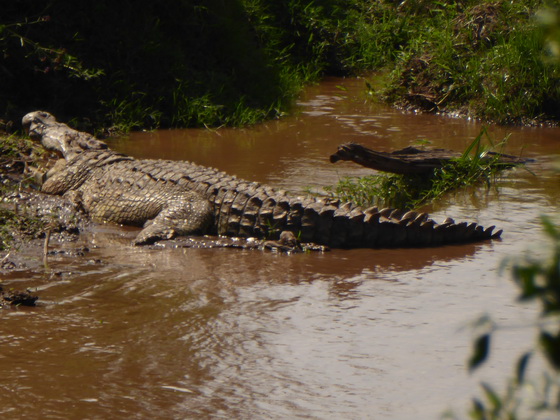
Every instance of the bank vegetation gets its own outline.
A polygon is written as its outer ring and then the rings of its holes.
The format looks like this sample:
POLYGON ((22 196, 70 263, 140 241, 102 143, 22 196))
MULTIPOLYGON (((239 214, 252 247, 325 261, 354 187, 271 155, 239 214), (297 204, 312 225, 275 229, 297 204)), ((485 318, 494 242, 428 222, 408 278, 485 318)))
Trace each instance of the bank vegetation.
POLYGON ((341 0, 187 0, 170 2, 162 0, 71 2, 63 0, 17 0, 4 3, 0 21, 0 115, 7 129, 17 128, 20 117, 31 110, 44 109, 85 129, 111 127, 124 130, 166 127, 239 126, 277 117, 288 111, 301 87, 326 75, 345 76, 381 72, 386 75, 384 83, 373 91, 373 97, 399 106, 433 112, 454 112, 506 123, 521 123, 558 120, 560 116, 560 74, 550 61, 552 41, 558 37, 554 24, 558 1, 526 0, 391 1, 341 0))

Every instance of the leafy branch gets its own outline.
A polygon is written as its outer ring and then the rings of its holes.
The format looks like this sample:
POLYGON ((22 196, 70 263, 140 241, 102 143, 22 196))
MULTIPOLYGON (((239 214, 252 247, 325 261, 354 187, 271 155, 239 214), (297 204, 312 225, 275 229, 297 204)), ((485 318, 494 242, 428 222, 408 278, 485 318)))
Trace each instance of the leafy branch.
POLYGON ((0 49, 3 42, 10 38, 16 38, 22 48, 31 47, 31 51, 26 56, 26 58, 36 58, 45 65, 40 69, 36 67, 35 70, 45 73, 66 69, 71 77, 88 80, 101 76, 105 73, 102 69, 86 68, 78 58, 72 55, 64 48, 55 48, 47 47, 21 34, 21 29, 33 25, 42 24, 50 21, 50 16, 42 16, 33 21, 17 22, 9 24, 0 25, 0 49))
MULTIPOLYGON (((551 218, 542 216, 542 223, 544 231, 550 243, 548 256, 536 258, 528 255, 520 262, 514 262, 519 259, 505 261, 502 268, 512 262, 512 277, 520 292, 518 298, 520 302, 536 301, 540 304, 541 312, 536 323, 538 330, 538 339, 534 348, 522 354, 517 361, 515 369, 515 378, 509 384, 504 394, 500 395, 489 385, 483 382, 482 386, 486 401, 474 399, 470 417, 478 420, 493 419, 516 419, 521 408, 521 399, 522 389, 526 381, 526 372, 530 361, 539 351, 548 363, 549 371, 542 375, 544 379, 537 403, 533 408, 535 414, 550 413, 560 416, 560 226, 555 224, 551 218)), ((475 340, 473 352, 468 363, 470 371, 474 371, 486 362, 491 351, 492 334, 499 328, 487 317, 483 317, 477 324, 485 329, 475 340)))

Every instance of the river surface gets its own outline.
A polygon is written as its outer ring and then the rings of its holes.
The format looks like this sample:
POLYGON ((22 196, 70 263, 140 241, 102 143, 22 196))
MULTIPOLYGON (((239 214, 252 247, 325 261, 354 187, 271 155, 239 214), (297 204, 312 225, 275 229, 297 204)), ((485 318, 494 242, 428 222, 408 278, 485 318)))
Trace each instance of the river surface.
MULTIPOLYGON (((504 229, 502 240, 461 246, 406 250, 335 250, 331 252, 290 255, 230 249, 154 249, 129 246, 138 229, 99 225, 81 237, 78 243, 55 246, 63 251, 86 245, 90 250, 84 257, 51 256, 45 269, 16 271, 1 276, 5 287, 35 287, 41 299, 38 307, 0 310, 0 412, 12 418, 99 419, 434 419, 450 409, 463 419, 472 396, 480 395, 480 381, 490 381, 500 389, 513 371, 515 359, 533 344, 535 330, 529 327, 537 312, 536 307, 515 302, 516 292, 507 272, 500 274, 499 266, 505 257, 521 255, 529 248, 547 250, 539 222, 540 214, 557 214, 560 201, 560 179, 553 167, 560 154, 560 128, 519 128, 490 126, 489 133, 497 142, 510 133, 506 151, 536 159, 528 168, 508 171, 495 189, 478 188, 449 196, 429 209, 436 221, 449 217, 504 229), (465 369, 474 335, 468 325, 486 313, 500 325, 489 362, 472 376, 465 369)), ((462 151, 482 130, 477 121, 403 112, 366 102, 363 79, 329 79, 303 93, 293 115, 248 129, 174 130, 140 133, 110 141, 111 147, 136 157, 191 160, 244 178, 295 191, 334 184, 340 177, 364 175, 372 172, 348 161, 330 165, 328 158, 342 142, 354 141, 377 150, 391 151, 424 140, 433 146, 462 151)))

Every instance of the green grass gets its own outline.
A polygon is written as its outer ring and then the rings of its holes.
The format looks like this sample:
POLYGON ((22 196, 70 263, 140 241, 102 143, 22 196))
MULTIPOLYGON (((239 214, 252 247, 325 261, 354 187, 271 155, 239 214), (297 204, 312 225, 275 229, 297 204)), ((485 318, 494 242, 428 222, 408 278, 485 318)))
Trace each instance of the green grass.
MULTIPOLYGON (((28 110, 44 108, 63 120, 75 119, 82 129, 114 127, 124 130, 168 127, 241 126, 280 116, 289 111, 295 97, 306 84, 315 82, 325 75, 345 76, 374 71, 389 72, 388 84, 373 95, 393 104, 436 112, 460 112, 503 123, 560 119, 560 74, 552 62, 558 43, 558 19, 555 13, 535 15, 547 2, 539 0, 458 0, 454 1, 330 0, 254 0, 161 2, 142 0, 133 3, 99 0, 84 5, 60 0, 28 0, 6 3, 0 25, 0 51, 3 57, 0 84, 0 120, 19 121, 28 110), (132 16, 136 19, 122 20, 121 16, 132 16)), ((558 0, 550 3, 558 8, 558 0)))
POLYGON ((501 150, 507 139, 495 145, 484 128, 463 153, 461 157, 456 159, 440 168, 435 170, 432 176, 420 175, 408 175, 386 174, 375 175, 358 178, 343 178, 337 185, 326 188, 327 192, 344 201, 351 201, 363 207, 373 206, 394 207, 406 209, 413 209, 437 200, 449 192, 473 185, 482 184, 488 188, 492 185, 503 170, 512 166, 500 163, 498 155, 487 154, 493 150, 501 150))
POLYGON ((38 154, 43 150, 42 147, 37 146, 34 142, 28 139, 24 139, 14 136, 2 135, 0 132, 0 158, 2 162, 8 162, 6 161, 28 156, 31 152, 38 154))
POLYGON ((550 30, 535 17, 535 13, 543 6, 543 2, 529 0, 514 2, 498 1, 434 2, 424 10, 424 15, 417 14, 412 18, 411 31, 406 42, 398 52, 388 85, 380 94, 385 101, 407 108, 413 108, 431 112, 456 112, 499 123, 538 123, 545 120, 558 120, 560 116, 560 69, 546 56, 551 56, 546 47, 550 30))

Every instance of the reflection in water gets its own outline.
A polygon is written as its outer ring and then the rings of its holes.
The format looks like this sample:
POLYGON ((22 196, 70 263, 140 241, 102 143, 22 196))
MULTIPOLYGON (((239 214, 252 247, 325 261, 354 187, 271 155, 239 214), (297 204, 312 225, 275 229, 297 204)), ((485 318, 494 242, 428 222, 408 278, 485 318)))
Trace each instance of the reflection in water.
MULTIPOLYGON (((497 190, 480 188, 449 196, 432 208, 434 217, 476 221, 505 229, 502 241, 419 250, 335 250, 329 253, 288 255, 228 249, 179 249, 137 248, 129 246, 138 229, 101 226, 80 240, 92 250, 83 258, 72 258, 61 254, 50 258, 48 269, 13 273, 2 278, 6 284, 36 287, 43 303, 40 307, 0 311, 0 365, 4 376, 0 389, 0 412, 19 417, 24 411, 51 418, 386 418, 436 418, 450 406, 462 413, 481 378, 498 384, 511 373, 514 359, 532 338, 532 330, 508 329, 498 337, 489 366, 472 378, 464 370, 472 339, 465 324, 486 311, 501 322, 517 326, 533 315, 535 309, 512 304, 515 293, 508 280, 497 275, 497 268, 504 256, 521 253, 529 244, 541 242, 538 214, 557 212, 560 195, 558 176, 551 168, 560 148, 558 128, 490 128, 496 140, 512 132, 507 151, 537 158, 530 168, 536 176, 522 169, 509 171, 497 190)), ((339 176, 366 174, 370 171, 349 163, 330 165, 328 157, 340 142, 355 141, 380 151, 401 148, 418 139, 428 139, 433 146, 462 150, 480 131, 479 123, 433 116, 406 114, 364 102, 360 79, 331 80, 310 89, 301 99, 295 116, 247 129, 201 130, 173 130, 133 134, 130 139, 115 140, 112 146, 133 156, 191 160, 248 178, 293 190, 335 183, 339 176)))

